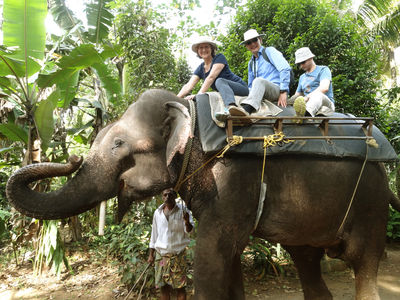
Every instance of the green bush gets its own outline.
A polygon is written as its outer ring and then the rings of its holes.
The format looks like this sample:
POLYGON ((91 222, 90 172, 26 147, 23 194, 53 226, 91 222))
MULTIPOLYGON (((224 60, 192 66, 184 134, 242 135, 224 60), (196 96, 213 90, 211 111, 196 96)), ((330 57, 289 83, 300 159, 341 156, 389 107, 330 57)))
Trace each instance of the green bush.
MULTIPOLYGON (((152 218, 154 211, 157 207, 157 202, 155 198, 147 202, 134 203, 121 224, 108 226, 105 229, 104 242, 107 244, 108 250, 120 262, 118 271, 121 278, 121 282, 131 288, 136 282, 147 267, 148 251, 148 247, 150 240, 152 224, 152 218)), ((135 289, 136 293, 143 285, 143 294, 149 296, 154 285, 154 273, 153 268, 148 268, 146 280, 144 282, 145 276, 142 276, 135 289)))
POLYGON ((242 254, 241 259, 245 264, 250 261, 252 265, 252 270, 256 273, 258 278, 262 278, 268 274, 272 274, 278 276, 285 274, 285 267, 292 264, 290 256, 279 244, 275 245, 268 242, 262 239, 251 236, 250 237, 249 243, 242 254))
POLYGON ((387 237, 392 240, 400 240, 400 212, 396 211, 391 207, 390 206, 389 218, 387 226, 387 237))

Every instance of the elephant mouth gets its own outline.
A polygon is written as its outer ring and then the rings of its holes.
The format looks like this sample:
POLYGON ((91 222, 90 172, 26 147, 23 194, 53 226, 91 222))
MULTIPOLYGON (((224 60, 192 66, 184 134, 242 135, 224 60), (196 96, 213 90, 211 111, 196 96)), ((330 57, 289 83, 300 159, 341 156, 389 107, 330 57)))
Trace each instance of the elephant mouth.
POLYGON ((139 201, 147 199, 155 195, 159 194, 163 190, 167 188, 172 187, 172 184, 168 182, 164 183, 154 183, 150 186, 147 186, 143 189, 136 185, 131 184, 125 180, 120 180, 119 186, 118 197, 119 199, 123 199, 123 201, 132 203, 134 201, 139 201))
POLYGON ((152 197, 160 192, 166 188, 165 185, 154 185, 149 189, 138 189, 133 187, 128 184, 123 180, 121 180, 119 186, 118 197, 118 222, 121 222, 124 216, 134 201, 139 201, 148 199, 152 197))

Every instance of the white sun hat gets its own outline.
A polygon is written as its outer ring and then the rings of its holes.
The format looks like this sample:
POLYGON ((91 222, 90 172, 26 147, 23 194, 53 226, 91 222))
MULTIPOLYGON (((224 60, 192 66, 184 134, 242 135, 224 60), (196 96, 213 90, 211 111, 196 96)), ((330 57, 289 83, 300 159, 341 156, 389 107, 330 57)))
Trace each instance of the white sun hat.
POLYGON ((297 64, 305 61, 311 58, 315 57, 315 56, 308 47, 304 47, 299 49, 295 52, 295 64, 297 64))
POLYGON ((242 45, 246 43, 246 41, 251 40, 251 39, 261 37, 266 35, 264 34, 258 34, 258 33, 255 29, 251 29, 247 31, 244 34, 244 41, 243 41, 238 45, 242 45))
POLYGON ((197 53, 198 46, 201 44, 206 43, 210 44, 214 49, 217 49, 217 45, 210 37, 202 36, 200 37, 198 37, 194 43, 193 43, 191 47, 193 52, 197 53))

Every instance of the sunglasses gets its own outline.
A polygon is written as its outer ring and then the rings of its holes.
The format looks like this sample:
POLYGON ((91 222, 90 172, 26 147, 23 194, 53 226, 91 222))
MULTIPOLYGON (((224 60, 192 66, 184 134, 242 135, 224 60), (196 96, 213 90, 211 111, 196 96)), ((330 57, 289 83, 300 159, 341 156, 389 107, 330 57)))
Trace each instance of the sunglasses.
POLYGON ((245 42, 245 45, 249 45, 258 41, 258 38, 254 38, 245 42))

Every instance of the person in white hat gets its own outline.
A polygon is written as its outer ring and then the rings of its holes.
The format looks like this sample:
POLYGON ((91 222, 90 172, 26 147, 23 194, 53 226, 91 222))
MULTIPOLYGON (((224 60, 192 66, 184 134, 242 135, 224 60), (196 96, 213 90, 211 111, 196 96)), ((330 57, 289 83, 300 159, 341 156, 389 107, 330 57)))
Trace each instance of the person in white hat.
MULTIPOLYGON (((177 96, 182 98, 189 94, 201 78, 203 82, 198 94, 205 93, 211 88, 219 92, 227 110, 230 105, 234 105, 235 101, 234 95, 243 96, 247 96, 249 92, 247 85, 242 79, 231 71, 225 57, 222 53, 216 54, 217 47, 216 43, 207 37, 200 37, 192 46, 192 50, 196 53, 199 58, 203 59, 203 61, 196 69, 188 82, 181 89, 177 96)), ((188 99, 194 99, 195 95, 190 95, 185 98, 188 99)))
POLYGON ((250 29, 244 33, 244 40, 240 44, 246 46, 247 50, 253 54, 248 64, 248 85, 250 89, 249 95, 245 100, 241 102, 241 106, 237 107, 230 107, 229 110, 230 115, 237 116, 247 116, 260 108, 261 101, 264 97, 270 101, 275 102, 282 107, 286 107, 289 90, 291 67, 280 51, 273 47, 264 48, 261 44, 263 34, 259 34, 255 29, 250 29))
POLYGON ((317 115, 317 114, 328 115, 334 112, 335 108, 333 94, 331 70, 327 66, 317 65, 314 61, 315 56, 308 47, 299 48, 295 53, 295 61, 305 73, 300 76, 298 86, 295 94, 290 99, 295 101, 294 106, 297 116, 311 115, 313 117, 317 115))

